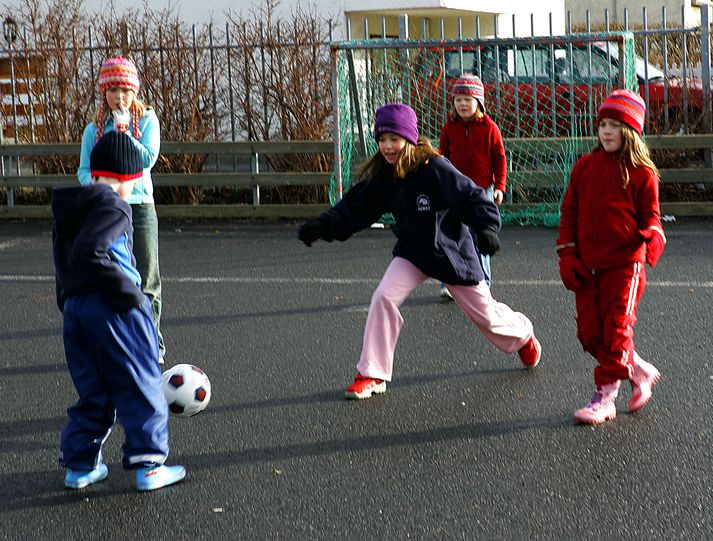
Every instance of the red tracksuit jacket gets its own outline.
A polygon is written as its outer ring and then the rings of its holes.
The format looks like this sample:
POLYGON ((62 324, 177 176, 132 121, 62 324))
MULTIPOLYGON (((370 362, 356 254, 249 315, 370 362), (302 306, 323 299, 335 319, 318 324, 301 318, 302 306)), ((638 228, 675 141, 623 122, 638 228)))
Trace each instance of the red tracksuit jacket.
POLYGON ((456 168, 479 186, 486 189, 493 185, 495 189, 505 192, 506 184, 507 162, 501 133, 497 125, 487 114, 481 118, 465 121, 459 118, 454 121, 448 119, 441 132, 439 146, 439 152, 451 161, 456 168))
POLYGON ((583 156, 577 162, 572 170, 569 183, 562 204, 557 249, 575 245, 580 261, 595 272, 635 262, 644 262, 646 251, 645 243, 638 231, 653 228, 662 230, 658 194, 658 178, 650 168, 628 166, 630 180, 627 189, 623 188, 618 153, 608 153, 601 148, 583 156))

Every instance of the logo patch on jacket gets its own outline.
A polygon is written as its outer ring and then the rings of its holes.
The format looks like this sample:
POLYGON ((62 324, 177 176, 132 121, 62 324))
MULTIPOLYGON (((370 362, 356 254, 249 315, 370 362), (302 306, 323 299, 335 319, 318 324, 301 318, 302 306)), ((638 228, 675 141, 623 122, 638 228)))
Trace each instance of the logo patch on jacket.
POLYGON ((430 211, 430 200, 428 196, 424 194, 417 196, 417 210, 420 211, 430 211))

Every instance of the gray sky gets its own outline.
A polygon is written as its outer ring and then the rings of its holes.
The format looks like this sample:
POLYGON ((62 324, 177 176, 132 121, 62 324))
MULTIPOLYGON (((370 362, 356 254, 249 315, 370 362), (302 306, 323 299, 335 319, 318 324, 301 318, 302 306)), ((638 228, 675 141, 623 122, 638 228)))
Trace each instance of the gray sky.
MULTIPOLYGON (((258 6, 264 5, 264 0, 146 0, 151 9, 160 9, 171 8, 172 13, 178 13, 181 19, 190 24, 192 23, 201 24, 210 22, 212 17, 213 22, 217 24, 224 24, 226 20, 225 13, 229 8, 234 14, 246 16, 258 6)), ((335 12, 340 11, 334 4, 342 4, 344 0, 281 0, 275 9, 278 18, 288 18, 296 5, 308 6, 322 6, 320 10, 325 10, 325 6, 330 6, 328 11, 335 12)), ((123 8, 141 9, 144 4, 144 0, 114 0, 118 12, 123 8)), ((101 9, 106 4, 106 0, 84 0, 83 5, 88 12, 93 12, 101 9)))
MULTIPOLYGON (((177 13, 188 23, 210 23, 212 15, 214 23, 225 23, 224 11, 229 7, 238 12, 238 5, 242 10, 244 5, 248 6, 252 3, 248 0, 193 0, 148 0, 147 4, 152 9, 164 9, 170 7, 172 12, 177 13)), ((126 8, 141 9, 144 4, 144 0, 115 0, 116 11, 126 8)), ((105 0, 84 0, 84 8, 89 12, 99 11, 106 4, 105 0)))

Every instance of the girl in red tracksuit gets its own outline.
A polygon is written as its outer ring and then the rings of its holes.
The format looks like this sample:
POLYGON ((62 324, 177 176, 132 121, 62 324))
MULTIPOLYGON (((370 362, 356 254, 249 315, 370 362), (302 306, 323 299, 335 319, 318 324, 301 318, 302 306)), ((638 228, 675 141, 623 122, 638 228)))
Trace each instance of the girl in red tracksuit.
MULTIPOLYGON (((452 89, 453 106, 448 119, 441 132, 438 152, 450 160, 455 167, 477 185, 484 189, 490 200, 501 206, 506 185, 507 162, 501 133, 497 125, 485 112, 483 82, 476 76, 464 73, 456 82, 452 89)), ((490 287, 491 279, 490 257, 480 253, 480 259, 486 282, 490 287)), ((441 293, 445 298, 450 296, 445 285, 441 283, 441 293)))
POLYGON ((648 149, 641 139, 645 113, 645 103, 637 93, 626 90, 617 90, 608 96, 598 110, 598 147, 591 153, 580 158, 573 168, 562 204, 557 248, 561 278, 566 288, 575 292, 578 337, 584 350, 596 358, 598 365, 594 370, 595 392, 590 403, 575 412, 574 417, 578 422, 598 424, 616 416, 615 404, 621 380, 628 379, 632 386, 632 395, 628 405, 630 411, 635 412, 645 406, 661 374, 656 368, 642 359, 634 349, 633 331, 638 303, 646 284, 644 261, 653 267, 661 256, 666 240, 661 224, 658 194, 658 170, 651 160, 648 149))

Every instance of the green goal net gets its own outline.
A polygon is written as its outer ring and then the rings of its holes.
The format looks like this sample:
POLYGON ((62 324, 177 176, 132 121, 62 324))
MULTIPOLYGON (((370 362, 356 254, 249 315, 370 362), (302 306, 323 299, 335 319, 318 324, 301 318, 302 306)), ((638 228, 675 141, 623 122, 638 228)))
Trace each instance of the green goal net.
POLYGON ((333 204, 357 181, 356 172, 365 159, 378 150, 372 134, 376 108, 386 103, 401 102, 409 104, 417 112, 420 132, 437 147, 439 135, 451 105, 450 93, 453 83, 463 73, 478 75, 484 83, 486 110, 501 129, 509 165, 506 198, 501 210, 505 223, 556 225, 559 220, 559 208, 571 167, 579 156, 593 148, 595 141, 597 107, 614 88, 637 89, 633 33, 615 33, 519 38, 444 40, 408 40, 384 39, 332 43, 335 104, 335 168, 330 187, 330 197, 333 204))

